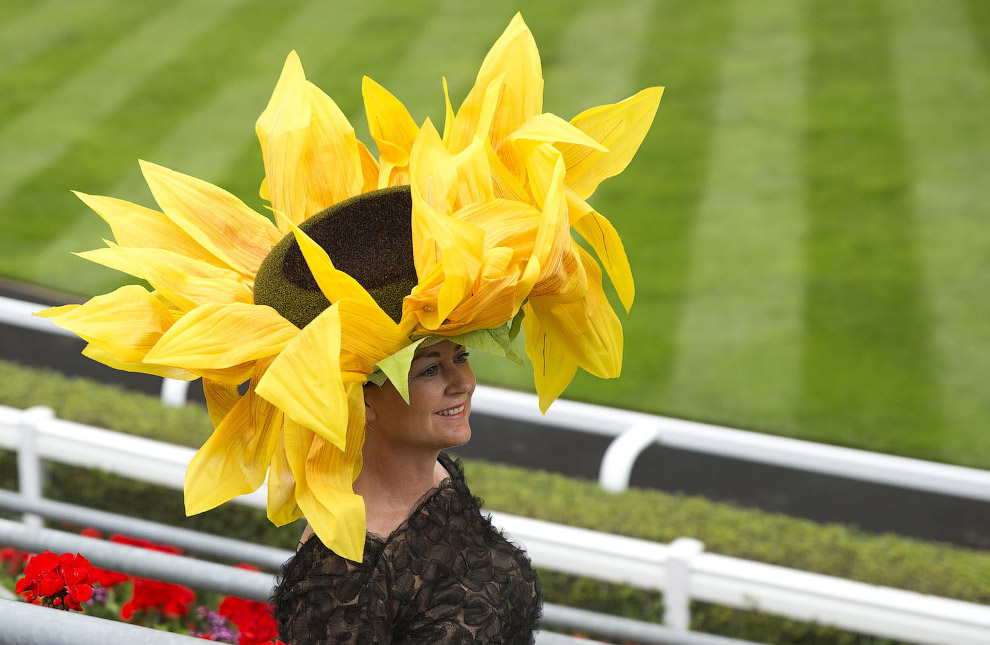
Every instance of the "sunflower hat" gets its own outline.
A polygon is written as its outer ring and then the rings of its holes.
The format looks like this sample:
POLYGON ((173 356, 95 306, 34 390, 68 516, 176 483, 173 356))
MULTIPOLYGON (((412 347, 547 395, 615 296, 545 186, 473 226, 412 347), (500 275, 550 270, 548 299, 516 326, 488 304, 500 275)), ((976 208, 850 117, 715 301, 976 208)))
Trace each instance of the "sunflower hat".
POLYGON ((215 430, 189 463, 184 482, 186 514, 201 513, 268 483, 268 518, 279 527, 305 515, 321 541, 344 558, 361 561, 365 536, 365 508, 352 485, 361 468, 365 426, 362 385, 390 380, 408 401, 408 368, 418 344, 442 338, 521 361, 513 339, 522 328, 542 412, 564 391, 579 367, 604 379, 620 375, 623 329, 602 288, 602 266, 626 311, 632 303, 635 285, 616 229, 586 202, 602 180, 620 173, 632 159, 656 114, 663 88, 648 88, 621 102, 587 109, 568 121, 542 110, 543 80, 538 48, 518 13, 483 61, 475 84, 455 113, 444 80, 445 118, 442 133, 428 119, 419 126, 399 100, 366 76, 361 87, 377 159, 361 141, 335 102, 307 80, 296 52, 289 54, 269 104, 256 123, 266 172, 260 195, 271 204, 272 220, 217 186, 151 163, 140 164, 160 211, 112 198, 76 193, 110 225, 115 241, 80 256, 147 281, 154 289, 129 285, 81 304, 52 308, 40 314, 87 340, 84 355, 114 368, 185 380, 201 379, 215 430), (595 255, 574 240, 576 231, 595 255))

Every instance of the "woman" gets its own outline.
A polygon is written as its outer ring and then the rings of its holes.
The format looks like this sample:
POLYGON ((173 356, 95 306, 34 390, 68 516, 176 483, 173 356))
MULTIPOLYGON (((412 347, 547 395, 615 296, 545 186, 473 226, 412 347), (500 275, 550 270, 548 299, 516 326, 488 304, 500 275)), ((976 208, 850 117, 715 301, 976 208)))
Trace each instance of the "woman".
POLYGON ((367 433, 364 449, 364 467, 353 487, 366 500, 368 532, 363 563, 348 562, 325 547, 307 526, 297 555, 284 567, 283 580, 273 598, 282 640, 291 643, 530 643, 541 611, 537 580, 526 556, 491 527, 464 483, 463 473, 441 450, 465 443, 471 437, 468 419, 475 382, 465 346, 443 341, 418 349, 409 375, 409 405, 391 384, 365 386, 367 433))
POLYGON ((362 87, 376 159, 332 100, 306 79, 297 54, 290 53, 271 99, 256 125, 266 172, 260 195, 270 202, 270 219, 217 186, 144 161, 141 168, 161 211, 106 197, 78 194, 111 225, 116 243, 79 255, 147 281, 154 291, 135 285, 42 314, 87 340, 85 355, 115 368, 189 380, 201 377, 215 431, 188 464, 184 487, 187 514, 205 511, 268 483, 268 518, 280 527, 305 515, 310 527, 276 594, 279 617, 288 639, 299 642, 528 642, 539 611, 538 588, 527 559, 483 519, 458 467, 440 451, 466 442, 473 380, 464 346, 521 361, 514 340, 522 329, 542 411, 562 393, 579 367, 602 378, 619 376, 623 329, 602 287, 603 268, 627 311, 635 288, 618 232, 586 202, 602 180, 621 172, 637 150, 657 110, 663 88, 648 88, 619 103, 590 108, 568 121, 542 111, 543 81, 538 49, 521 16, 516 15, 484 60, 473 87, 455 113, 445 92, 443 134, 427 119, 419 127, 396 97, 366 77, 362 87), (590 252, 573 240, 572 230, 584 237, 590 252))

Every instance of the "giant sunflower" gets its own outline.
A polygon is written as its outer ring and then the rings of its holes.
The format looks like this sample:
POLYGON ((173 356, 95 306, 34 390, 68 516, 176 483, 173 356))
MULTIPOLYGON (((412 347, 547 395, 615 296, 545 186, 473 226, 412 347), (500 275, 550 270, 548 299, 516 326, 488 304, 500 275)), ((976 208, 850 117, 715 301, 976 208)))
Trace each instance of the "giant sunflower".
POLYGON ((579 367, 604 379, 620 375, 623 329, 602 288, 602 271, 595 259, 574 241, 568 230, 574 230, 594 249, 627 312, 634 298, 634 284, 626 253, 613 225, 586 202, 604 179, 620 173, 629 164, 651 125, 663 93, 663 87, 648 88, 616 104, 593 107, 566 121, 542 110, 543 81, 538 48, 519 13, 486 56, 471 90, 455 115, 447 96, 445 129, 441 140, 432 128, 423 127, 413 149, 435 169, 442 159, 455 170, 413 174, 414 233, 425 239, 427 226, 439 222, 434 203, 439 199, 450 232, 446 246, 438 240, 443 258, 454 256, 457 248, 477 248, 467 242, 484 236, 484 260, 481 264, 487 294, 479 289, 453 311, 438 286, 454 291, 434 267, 434 282, 423 281, 406 302, 424 327, 441 332, 466 326, 477 326, 486 313, 517 311, 524 300, 522 324, 542 412, 564 391, 579 367), (429 191, 432 196, 429 204, 423 197, 429 191), (479 186, 471 177, 483 178, 479 186))
POLYGON ((419 128, 400 101, 367 77, 362 92, 378 159, 371 154, 332 99, 307 80, 295 52, 289 55, 270 102, 256 123, 266 172, 260 194, 270 202, 274 223, 219 187, 148 162, 140 165, 160 211, 108 197, 76 194, 110 224, 115 241, 80 256, 148 281, 153 289, 130 285, 82 304, 53 308, 42 314, 88 341, 83 354, 116 368, 190 380, 201 377, 215 431, 190 462, 185 480, 186 513, 200 513, 268 482, 268 517, 278 526, 305 515, 322 541, 345 558, 361 560, 365 533, 364 505, 351 487, 360 470, 364 430, 363 383, 389 378, 406 397, 408 366, 417 345, 438 336, 512 357, 521 320, 543 410, 560 394, 579 366, 602 377, 617 376, 621 359, 621 328, 604 294, 599 263, 572 240, 569 229, 577 229, 601 258, 626 308, 632 301, 632 278, 617 233, 585 200, 601 180, 624 169, 652 121, 661 90, 647 90, 619 104, 588 110, 568 122, 543 111, 539 51, 518 14, 485 59, 474 87, 455 116, 449 102, 443 136, 427 121, 419 128))

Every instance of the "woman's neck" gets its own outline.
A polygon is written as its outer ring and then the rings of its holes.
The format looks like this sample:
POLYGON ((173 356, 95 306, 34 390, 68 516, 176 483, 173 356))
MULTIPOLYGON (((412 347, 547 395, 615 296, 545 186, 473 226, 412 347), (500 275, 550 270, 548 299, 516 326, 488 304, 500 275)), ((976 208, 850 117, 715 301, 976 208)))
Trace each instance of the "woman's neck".
POLYGON ((354 484, 354 492, 364 497, 369 531, 387 535, 407 518, 415 506, 428 491, 438 485, 447 474, 437 460, 439 451, 414 451, 402 446, 394 446, 387 442, 375 440, 374 433, 369 433, 363 449, 363 468, 354 484))

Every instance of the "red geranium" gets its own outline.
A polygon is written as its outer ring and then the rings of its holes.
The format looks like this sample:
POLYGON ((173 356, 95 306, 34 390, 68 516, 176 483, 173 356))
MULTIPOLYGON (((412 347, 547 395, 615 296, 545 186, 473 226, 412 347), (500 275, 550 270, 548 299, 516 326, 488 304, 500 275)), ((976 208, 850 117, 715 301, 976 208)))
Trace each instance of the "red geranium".
POLYGON ((24 563, 26 563, 32 554, 9 547, 5 547, 0 550, 0 571, 10 576, 16 576, 22 572, 24 563))
POLYGON ((92 584, 93 567, 86 558, 78 554, 65 553, 60 555, 47 551, 31 558, 25 568, 24 577, 18 581, 15 591, 24 597, 27 602, 79 611, 82 603, 90 599, 93 591, 92 584))
POLYGON ((239 634, 238 645, 265 645, 272 642, 277 635, 277 627, 267 604, 260 602, 233 597, 226 597, 220 604, 218 611, 237 627, 239 634))
POLYGON ((126 621, 130 621, 135 612, 153 610, 166 617, 172 618, 186 615, 189 611, 189 605, 195 601, 195 593, 187 587, 148 579, 135 577, 133 583, 133 594, 131 600, 121 607, 120 616, 126 621))
MULTIPOLYGON (((99 583, 104 589, 109 589, 118 584, 125 582, 130 579, 129 575, 105 569, 94 567, 92 573, 92 578, 95 583, 99 583)), ((97 539, 102 539, 102 534, 94 528, 89 527, 82 530, 80 534, 86 537, 97 539)))
MULTIPOLYGON (((237 627, 239 634, 238 645, 270 645, 277 636, 277 624, 273 617, 269 606, 265 603, 234 597, 225 597, 221 602, 218 609, 219 614, 225 617, 237 627)), ((239 568, 256 571, 258 567, 240 563, 239 568)))
MULTIPOLYGON (((135 577, 133 583, 133 594, 131 600, 121 607, 120 616, 126 621, 130 621, 135 612, 152 610, 166 617, 172 618, 186 615, 189 611, 189 605, 195 601, 195 593, 187 587, 148 579, 135 577)), ((156 544, 147 540, 119 535, 113 535, 110 541, 167 553, 180 554, 181 550, 173 546, 156 544)))

